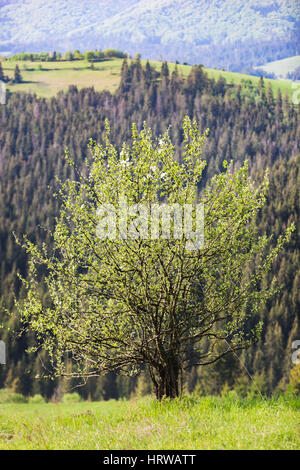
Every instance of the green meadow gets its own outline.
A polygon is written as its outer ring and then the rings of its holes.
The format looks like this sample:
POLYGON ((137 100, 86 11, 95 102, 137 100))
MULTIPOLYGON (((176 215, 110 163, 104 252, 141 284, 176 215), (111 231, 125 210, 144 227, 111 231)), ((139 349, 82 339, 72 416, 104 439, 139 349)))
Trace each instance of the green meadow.
MULTIPOLYGON (((123 59, 114 58, 94 63, 94 68, 91 68, 91 64, 85 60, 46 62, 39 62, 2 60, 2 65, 4 74, 13 79, 14 69, 17 63, 21 71, 23 82, 19 84, 8 84, 7 87, 11 92, 21 91, 22 92, 34 93, 38 96, 48 98, 56 95, 58 91, 68 89, 69 85, 76 85, 79 89, 93 86, 97 91, 108 90, 113 93, 117 88, 119 84, 122 64, 123 59)), ((259 81, 259 77, 236 73, 211 69, 205 69, 210 77, 217 79, 222 75, 226 79, 227 83, 240 84, 251 84, 256 87, 259 81)), ((291 98, 293 91, 291 81, 265 79, 266 86, 269 81, 272 86, 275 97, 279 88, 283 96, 286 91, 291 98)), ((186 77, 191 70, 191 66, 178 64, 178 70, 186 77)), ((150 64, 158 70, 161 68, 161 62, 157 61, 150 61, 150 64)), ((169 63, 170 73, 175 69, 175 63, 169 63)), ((145 59, 141 63, 146 64, 145 59)))
POLYGON ((239 399, 229 396, 224 397, 187 397, 170 401, 158 402, 148 397, 127 401, 88 402, 61 404, 50 403, 38 404, 1 404, 0 413, 0 449, 83 449, 106 450, 150 450, 243 449, 300 449, 300 398, 256 399, 239 399))
POLYGON ((15 66, 18 64, 22 75, 23 83, 10 85, 6 86, 11 92, 18 91, 31 93, 35 93, 39 96, 48 98, 55 95, 61 90, 67 90, 70 85, 77 85, 79 89, 93 86, 96 90, 101 91, 105 89, 114 92, 119 83, 122 61, 122 59, 113 59, 93 64, 95 69, 91 69, 91 64, 85 60, 71 61, 43 62, 24 62, 6 61, 2 62, 4 74, 12 78, 15 66))

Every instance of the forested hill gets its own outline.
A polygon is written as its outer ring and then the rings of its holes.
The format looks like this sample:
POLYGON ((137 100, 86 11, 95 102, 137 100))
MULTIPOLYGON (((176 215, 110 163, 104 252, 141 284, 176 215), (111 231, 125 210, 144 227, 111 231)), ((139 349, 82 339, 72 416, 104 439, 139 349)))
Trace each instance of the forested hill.
MULTIPOLYGON (((257 222, 260 230, 278 234, 292 218, 298 227, 287 250, 277 261, 270 276, 277 275, 282 287, 281 293, 259 313, 265 323, 263 335, 259 343, 243 354, 243 358, 251 373, 259 373, 269 392, 286 384, 291 364, 291 341, 299 338, 300 286, 299 224, 300 190, 299 154, 300 134, 300 110, 279 94, 274 98, 271 87, 266 89, 262 80, 257 88, 245 88, 227 85, 221 78, 217 81, 208 78, 201 66, 195 66, 185 80, 176 70, 170 75, 167 64, 163 62, 160 74, 154 71, 148 63, 144 69, 137 59, 129 64, 124 60, 119 90, 113 95, 108 92, 97 93, 91 88, 79 90, 73 85, 66 94, 62 92, 48 101, 32 95, 15 93, 8 97, 7 105, 0 107, 0 305, 13 309, 13 295, 23 296, 16 274, 18 270, 26 276, 26 257, 14 242, 12 232, 29 234, 31 238, 52 243, 48 235, 40 226, 53 228, 59 204, 53 197, 55 178, 75 177, 64 160, 64 149, 66 145, 80 167, 86 154, 89 138, 101 142, 104 134, 104 118, 110 119, 113 140, 118 146, 130 136, 132 122, 136 122, 140 129, 146 120, 157 137, 169 126, 180 157, 182 141, 181 125, 184 116, 188 114, 199 122, 201 130, 209 129, 209 136, 205 149, 205 157, 207 161, 206 177, 222 170, 222 161, 233 159, 237 165, 246 159, 250 162, 251 173, 259 178, 263 168, 270 167, 271 186, 268 203, 257 222)), ((14 333, 17 323, 16 317, 8 318, 2 312, 1 317, 5 327, 0 336, 8 344, 8 363, 0 368, 0 387, 9 386, 25 394, 40 393, 51 396, 58 382, 34 380, 35 374, 45 372, 41 364, 47 365, 47 359, 42 353, 40 357, 26 354, 25 349, 34 340, 23 335, 19 339, 14 333)), ((192 387, 198 383, 208 393, 220 391, 226 381, 231 387, 244 372, 228 360, 205 370, 193 369, 187 386, 192 387)), ((106 398, 129 394, 136 382, 132 380, 112 376, 93 380, 80 389, 83 394, 98 398, 106 398)))
POLYGON ((157 59, 186 61, 192 64, 201 63, 208 67, 224 68, 234 71, 246 71, 254 65, 261 65, 269 61, 299 54, 299 33, 300 9, 298 0, 278 0, 274 1, 256 0, 151 0, 100 0, 86 0, 82 3, 75 0, 46 1, 38 0, 8 0, 0 2, 0 51, 11 52, 30 52, 50 49, 62 52, 69 50, 103 49, 113 47, 126 51, 133 55, 138 52, 150 59, 157 59))

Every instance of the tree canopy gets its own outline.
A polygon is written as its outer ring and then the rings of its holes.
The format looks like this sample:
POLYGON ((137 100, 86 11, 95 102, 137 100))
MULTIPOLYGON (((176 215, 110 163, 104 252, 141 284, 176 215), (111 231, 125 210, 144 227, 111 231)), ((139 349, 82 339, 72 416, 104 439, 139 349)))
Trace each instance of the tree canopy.
MULTIPOLYGON (((176 160, 176 150, 167 131, 159 140, 154 140, 150 129, 145 125, 140 133, 133 124, 131 142, 118 151, 110 141, 109 123, 104 146, 90 142, 91 158, 87 158, 77 177, 63 182, 59 193, 61 208, 53 235, 53 252, 45 245, 39 246, 24 238, 24 246, 30 256, 29 276, 23 280, 27 290, 27 299, 19 304, 19 310, 26 325, 35 331, 38 339, 49 352, 56 374, 87 377, 114 372, 133 375, 146 366, 152 380, 157 398, 178 396, 184 371, 193 365, 213 363, 230 352, 245 348, 257 340, 261 325, 255 321, 255 314, 276 290, 275 282, 262 286, 261 281, 291 233, 293 226, 288 227, 271 248, 269 235, 258 233, 255 221, 258 213, 264 205, 268 186, 267 174, 259 184, 249 179, 247 163, 240 167, 224 162, 223 171, 213 177, 205 186, 201 184, 206 163, 202 156, 202 149, 207 133, 200 134, 196 123, 185 117, 183 125, 183 154, 176 160), (198 245, 192 235, 197 225, 196 211, 191 211, 191 232, 183 231, 175 237, 175 211, 169 222, 170 231, 151 238, 141 229, 145 218, 141 208, 161 207, 184 207, 196 205, 203 208, 204 218, 203 231, 204 243, 198 245), (107 236, 99 237, 99 207, 110 208, 110 214, 125 196, 131 218, 113 238, 108 226, 107 236), (47 286, 47 299, 41 295, 40 278, 47 286), (71 358, 73 365, 72 371, 65 369, 66 357, 71 358)), ((150 217, 147 227, 151 231, 154 220, 150 217)), ((69 165, 76 166, 68 154, 69 165)), ((120 228, 120 215, 115 220, 120 228)))

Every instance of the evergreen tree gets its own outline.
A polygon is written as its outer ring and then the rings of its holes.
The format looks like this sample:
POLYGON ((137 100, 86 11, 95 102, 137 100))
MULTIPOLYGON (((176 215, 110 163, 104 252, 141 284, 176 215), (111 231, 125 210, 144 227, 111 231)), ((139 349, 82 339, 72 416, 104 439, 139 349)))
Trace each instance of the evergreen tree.
POLYGON ((146 86, 149 87, 151 85, 152 79, 152 70, 149 61, 147 60, 144 72, 144 78, 146 86))
POLYGON ((16 65, 14 73, 14 83, 20 83, 22 82, 22 78, 19 67, 20 66, 16 65))
POLYGON ((169 70, 168 65, 166 61, 165 60, 162 64, 161 69, 161 77, 164 78, 168 78, 169 76, 169 70))
POLYGON ((262 101, 265 101, 266 96, 265 91, 265 85, 263 77, 260 77, 259 82, 258 88, 259 90, 259 95, 262 101))
POLYGON ((0 81, 4 82, 6 81, 5 78, 3 70, 1 60, 0 63, 0 81))
POLYGON ((266 99, 270 110, 273 111, 275 103, 274 101, 274 97, 271 83, 269 81, 268 83, 266 93, 266 99))

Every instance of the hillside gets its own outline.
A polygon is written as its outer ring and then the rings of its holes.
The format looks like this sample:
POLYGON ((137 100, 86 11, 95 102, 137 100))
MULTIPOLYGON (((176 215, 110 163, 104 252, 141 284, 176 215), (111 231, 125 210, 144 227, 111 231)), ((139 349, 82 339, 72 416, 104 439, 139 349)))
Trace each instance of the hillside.
POLYGON ((154 59, 178 60, 193 63, 203 63, 207 66, 240 66, 240 70, 244 65, 259 65, 267 61, 295 55, 297 46, 289 35, 298 28, 300 16, 300 8, 298 0, 279 0, 270 2, 258 0, 245 1, 217 0, 152 0, 119 0, 112 2, 107 0, 78 2, 75 0, 45 1, 37 0, 7 0, 0 3, 0 51, 17 52, 25 51, 83 49, 113 47, 119 48, 133 54, 140 52, 144 56, 154 59))
MULTIPOLYGON (((7 84, 7 88, 12 92, 23 92, 34 93, 41 97, 46 97, 55 96, 58 91, 62 90, 66 91, 70 85, 76 85, 79 89, 92 86, 98 91, 107 90, 114 93, 120 82, 121 75, 122 59, 110 59, 94 64, 91 70, 91 64, 84 60, 72 61, 42 62, 30 62, 2 61, 2 67, 5 75, 12 78, 16 63, 20 68, 23 82, 19 84, 7 84)), ((221 76, 229 83, 246 85, 250 80, 254 88, 259 85, 259 77, 249 75, 204 68, 210 78, 217 80, 221 76)), ((279 88, 283 96, 286 92, 290 98, 293 92, 291 81, 265 79, 266 87, 269 82, 276 97, 279 88)), ((183 77, 187 77, 191 70, 192 66, 177 64, 178 73, 182 73, 183 77)), ((150 61, 151 66, 156 70, 160 71, 162 63, 158 61, 150 61)), ((168 63, 170 72, 173 72, 175 65, 174 63, 168 63)), ((147 61, 143 60, 141 64, 145 65, 147 61)))

